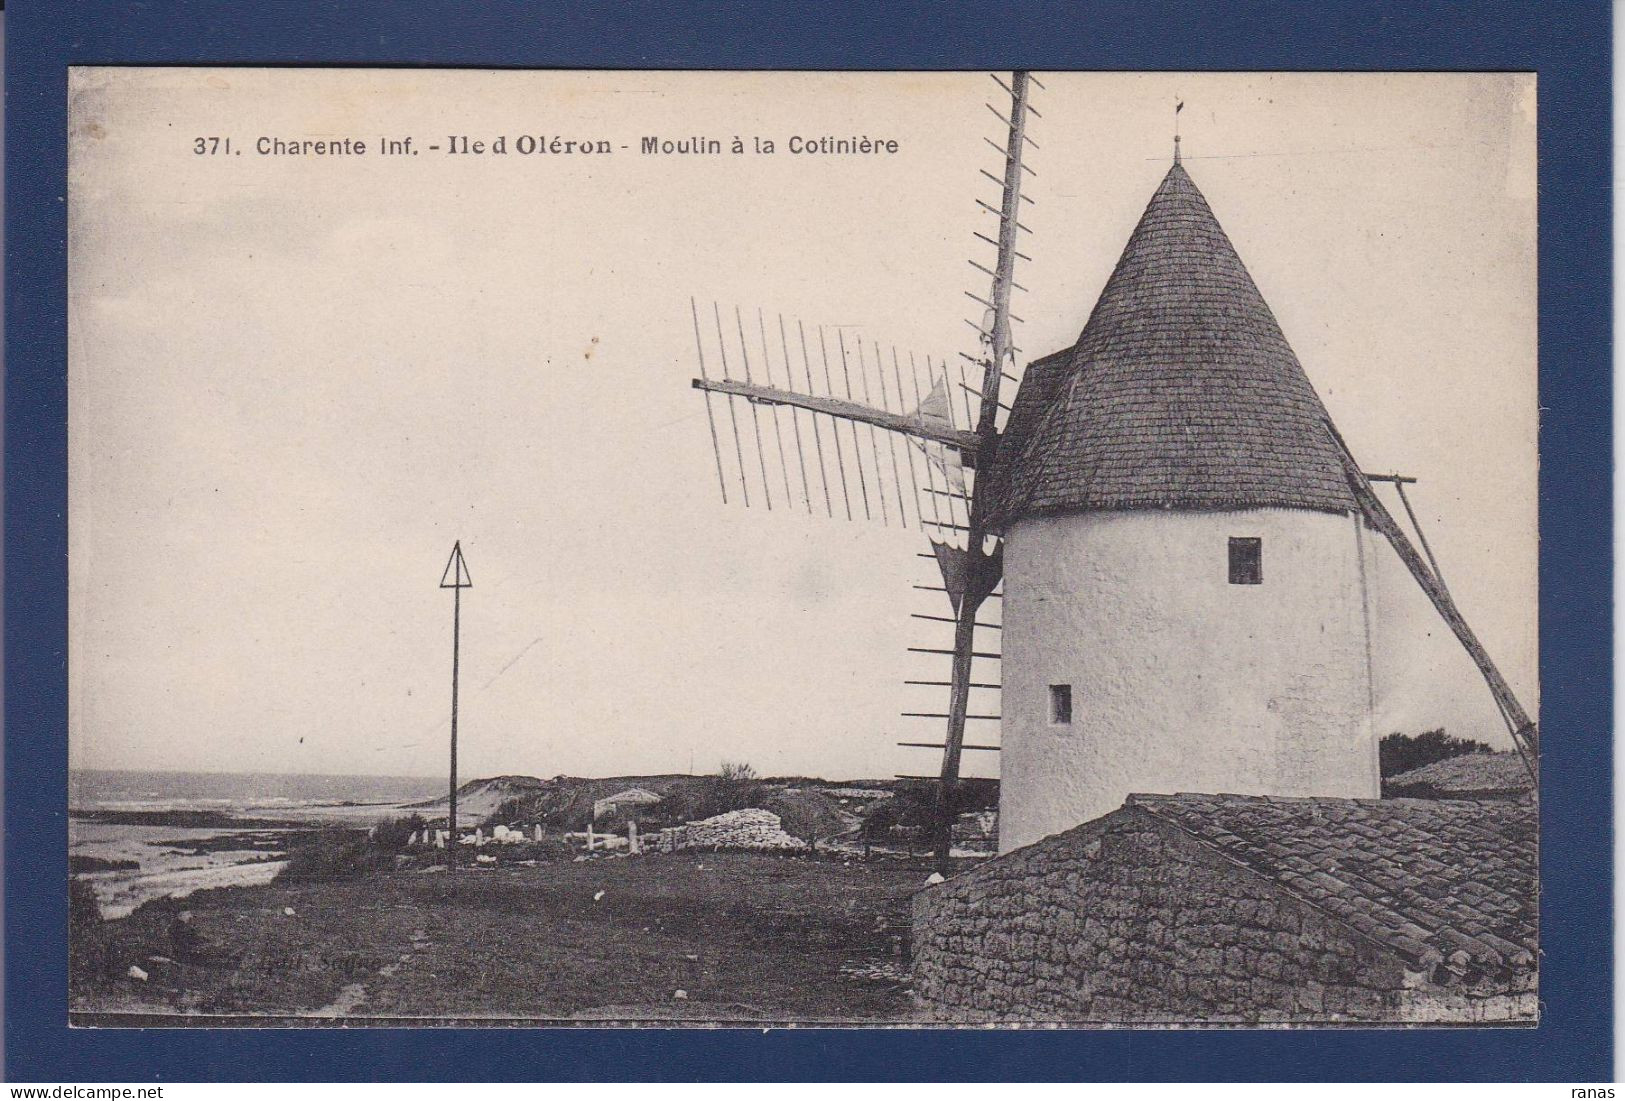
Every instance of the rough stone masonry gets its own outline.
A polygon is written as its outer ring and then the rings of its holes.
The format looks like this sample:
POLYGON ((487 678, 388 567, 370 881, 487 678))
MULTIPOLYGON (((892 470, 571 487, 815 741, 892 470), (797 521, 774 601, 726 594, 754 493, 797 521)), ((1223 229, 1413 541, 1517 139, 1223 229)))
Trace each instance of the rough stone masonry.
POLYGON ((1120 810, 987 863, 916 895, 913 918, 915 996, 928 1017, 948 1022, 1158 1023, 1162 1024, 1534 1022, 1537 1016, 1535 927, 1534 816, 1532 805, 1465 801, 1280 799, 1227 796, 1134 796, 1120 810))

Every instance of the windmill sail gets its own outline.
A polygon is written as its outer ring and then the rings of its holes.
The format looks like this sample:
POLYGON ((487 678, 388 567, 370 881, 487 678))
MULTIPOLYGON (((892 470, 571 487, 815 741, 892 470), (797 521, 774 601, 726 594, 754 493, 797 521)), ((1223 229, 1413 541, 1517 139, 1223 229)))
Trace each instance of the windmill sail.
MULTIPOLYGON (((995 260, 992 270, 972 261, 973 266, 992 277, 988 299, 965 292, 986 307, 980 331, 982 375, 979 388, 973 391, 980 401, 972 425, 978 439, 976 459, 990 463, 997 455, 1001 385, 1014 358, 1010 305, 1016 261, 1023 256, 1016 247, 1017 234, 1025 228, 1017 215, 1022 196, 1025 146, 1033 143, 1026 133, 1029 114, 1038 114, 1028 101, 1030 74, 1017 71, 1008 86, 994 78, 1011 95, 1008 118, 989 106, 1007 125, 1002 174, 982 173, 1001 185, 995 260)), ((965 492, 969 498, 964 550, 953 556, 937 555, 947 581, 950 561, 962 587, 954 606, 955 627, 945 739, 942 748, 934 847, 939 870, 948 870, 952 828, 977 647, 978 611, 1002 578, 1002 546, 987 527, 986 507, 977 491, 978 478, 965 492)))
POLYGON ((938 444, 915 441, 915 445, 932 465, 933 469, 941 475, 947 483, 949 492, 960 497, 966 497, 968 492, 964 465, 958 452, 938 444))
POLYGON ((953 427, 952 407, 949 399, 947 381, 945 377, 936 381, 928 395, 916 407, 910 414, 911 418, 923 425, 928 424, 949 428, 953 427))
MULTIPOLYGON (((964 498, 968 492, 964 466, 960 450, 924 439, 915 439, 910 442, 923 456, 946 485, 948 493, 964 498)), ((952 405, 949 397, 947 378, 937 379, 929 394, 910 414, 910 418, 923 426, 928 425, 939 428, 953 428, 952 405)))
POLYGON ((939 362, 924 358, 930 392, 910 408, 904 393, 920 391, 918 357, 883 351, 880 343, 778 317, 779 341, 768 340, 765 315, 757 326, 746 326, 741 309, 713 304, 709 312, 693 304, 696 323, 703 312, 735 324, 695 325, 696 357, 702 373, 691 384, 704 393, 722 501, 767 509, 816 511, 815 502, 822 502, 826 516, 947 532, 963 528, 944 506, 946 495, 967 499, 965 465, 982 443, 980 436, 954 423, 947 373, 939 362), (727 406, 720 417, 711 402, 717 397, 727 406), (720 379, 708 373, 711 365, 721 369, 720 379), (894 446, 898 435, 906 441, 901 451, 894 446), (907 388, 902 365, 910 363, 907 388))

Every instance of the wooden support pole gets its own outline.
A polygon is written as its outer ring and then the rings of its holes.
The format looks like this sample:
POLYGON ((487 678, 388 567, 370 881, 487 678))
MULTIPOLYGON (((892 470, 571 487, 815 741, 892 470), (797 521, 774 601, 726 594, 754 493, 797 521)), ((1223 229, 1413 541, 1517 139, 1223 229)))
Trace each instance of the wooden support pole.
POLYGON ((1400 480, 1396 476, 1393 484, 1423 551, 1436 578, 1443 584, 1442 572, 1420 525, 1419 520, 1409 501, 1404 488, 1405 482, 1400 480))
MULTIPOLYGON (((950 872, 951 828, 957 806, 956 801, 969 698, 969 687, 974 651, 975 617, 981 603, 974 591, 967 590, 961 599, 955 631, 949 707, 939 786, 934 853, 938 872, 944 875, 950 872)), ((981 556, 980 546, 971 546, 967 551, 975 560, 981 556)))
POLYGON ((1538 789, 1539 769, 1539 738, 1538 729, 1459 610, 1442 580, 1412 544, 1373 490, 1370 480, 1361 470, 1335 427, 1328 421, 1325 426, 1338 447, 1344 461, 1346 478, 1368 524, 1384 535, 1474 662, 1487 684, 1498 706, 1503 709, 1513 733, 1514 744, 1538 789))

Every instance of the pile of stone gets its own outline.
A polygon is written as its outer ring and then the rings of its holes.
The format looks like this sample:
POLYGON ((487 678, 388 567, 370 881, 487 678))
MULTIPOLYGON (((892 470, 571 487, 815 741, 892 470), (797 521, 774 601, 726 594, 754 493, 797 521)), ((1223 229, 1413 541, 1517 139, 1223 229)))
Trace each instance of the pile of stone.
POLYGON ((783 831, 779 815, 757 808, 746 808, 661 831, 657 843, 662 852, 693 848, 714 849, 718 848, 780 851, 805 849, 805 842, 783 831))

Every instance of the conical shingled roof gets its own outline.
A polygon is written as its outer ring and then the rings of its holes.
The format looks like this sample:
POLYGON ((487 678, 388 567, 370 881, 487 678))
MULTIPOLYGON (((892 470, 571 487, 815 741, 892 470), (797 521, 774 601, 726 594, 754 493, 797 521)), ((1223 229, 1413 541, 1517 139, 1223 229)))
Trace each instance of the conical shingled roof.
POLYGON ((996 530, 1037 513, 1117 509, 1234 509, 1271 506, 1342 512, 1356 509, 1326 412, 1255 284, 1194 182, 1176 161, 1150 200, 1075 347, 1029 364, 990 471, 990 522, 996 530))

